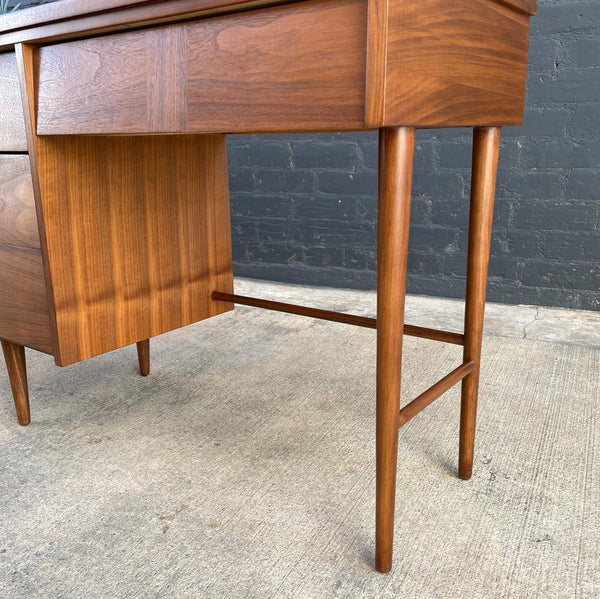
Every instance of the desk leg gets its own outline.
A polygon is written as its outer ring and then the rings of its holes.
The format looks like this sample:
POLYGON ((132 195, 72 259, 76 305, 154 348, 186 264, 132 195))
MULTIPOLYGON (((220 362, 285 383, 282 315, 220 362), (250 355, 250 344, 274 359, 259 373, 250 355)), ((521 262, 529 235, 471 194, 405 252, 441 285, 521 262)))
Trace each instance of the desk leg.
POLYGON ((391 570, 392 558, 398 439, 398 422, 407 260, 413 161, 415 133, 413 128, 386 128, 380 130, 379 149, 378 249, 377 286, 377 394, 376 437, 376 567, 381 573, 391 570))
POLYGON ((139 367, 140 374, 143 376, 148 376, 150 372, 150 343, 149 339, 137 342, 137 348, 139 367))
POLYGON ((2 340, 2 347, 11 386, 19 424, 27 426, 30 422, 30 410, 26 366, 25 347, 10 342, 2 340))
POLYGON ((459 454, 459 476, 463 479, 470 479, 472 472, 480 364, 487 278, 490 249, 497 167, 501 132, 500 127, 481 127, 474 130, 470 220, 469 229, 466 303, 465 310, 465 334, 464 361, 472 361, 476 364, 472 372, 463 379, 462 386, 459 454))

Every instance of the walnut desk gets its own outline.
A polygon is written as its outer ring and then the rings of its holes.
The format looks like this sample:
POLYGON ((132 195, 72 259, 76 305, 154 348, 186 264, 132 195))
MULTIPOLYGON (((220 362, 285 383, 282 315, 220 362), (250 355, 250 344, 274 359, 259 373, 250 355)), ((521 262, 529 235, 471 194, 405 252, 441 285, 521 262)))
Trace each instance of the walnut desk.
POLYGON ((471 476, 488 258, 501 127, 522 122, 530 19, 537 0, 140 0, 62 0, 0 17, 0 332, 20 423, 30 422, 23 346, 50 353, 62 367, 129 344, 138 343, 142 373, 148 373, 148 338, 229 310, 239 303, 308 315, 377 329, 376 566, 381 572, 391 569, 398 428, 452 386, 462 380, 459 474, 465 480, 471 476), (346 131, 379 130, 378 267, 377 320, 234 295, 225 133, 346 131), (465 328, 463 334, 427 329, 403 323, 415 128, 473 126, 474 136, 465 328), (402 333, 465 346, 463 363, 407 406, 399 407, 402 333))

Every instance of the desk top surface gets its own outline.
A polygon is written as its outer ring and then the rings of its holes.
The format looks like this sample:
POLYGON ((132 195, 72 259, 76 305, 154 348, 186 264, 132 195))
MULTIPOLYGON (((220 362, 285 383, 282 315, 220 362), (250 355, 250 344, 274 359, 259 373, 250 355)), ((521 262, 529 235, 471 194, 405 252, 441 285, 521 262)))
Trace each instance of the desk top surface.
MULTIPOLYGON (((254 7, 288 3, 295 0, 59 0, 48 4, 17 11, 0 16, 0 35, 59 22, 66 22, 87 17, 135 9, 135 14, 132 13, 132 20, 136 21, 144 16, 145 8, 155 16, 157 7, 163 10, 166 18, 178 15, 184 16, 191 13, 227 11, 254 7)), ((491 0, 512 7, 526 14, 532 15, 536 13, 537 0, 491 0)), ((474 5, 482 0, 473 0, 474 5)))

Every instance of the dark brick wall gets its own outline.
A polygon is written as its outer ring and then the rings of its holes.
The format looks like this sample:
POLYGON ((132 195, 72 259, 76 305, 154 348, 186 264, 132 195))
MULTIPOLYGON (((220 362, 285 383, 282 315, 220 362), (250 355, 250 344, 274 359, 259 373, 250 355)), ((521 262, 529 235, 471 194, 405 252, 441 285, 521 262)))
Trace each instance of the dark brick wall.
MULTIPOLYGON (((500 166, 488 298, 493 301, 600 309, 600 0, 539 0, 539 14, 533 21, 525 126, 505 129, 500 166)), ((291 282, 361 288, 375 288, 376 248, 376 171, 377 139, 374 133, 361 134, 234 136, 229 141, 235 274, 291 282)), ((416 159, 409 270, 409 290, 413 293, 459 297, 464 294, 470 159, 470 134, 469 130, 419 131, 416 159)))

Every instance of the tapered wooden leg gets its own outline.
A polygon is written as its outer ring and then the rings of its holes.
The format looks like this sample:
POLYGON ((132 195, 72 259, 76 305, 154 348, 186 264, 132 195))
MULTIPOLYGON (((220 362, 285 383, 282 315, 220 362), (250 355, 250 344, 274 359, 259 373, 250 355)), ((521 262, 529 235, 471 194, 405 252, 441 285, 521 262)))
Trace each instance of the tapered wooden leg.
POLYGON ((392 559, 398 440, 398 424, 402 349, 411 191, 415 133, 413 128, 387 128, 380 131, 378 223, 377 314, 377 393, 376 436, 376 568, 381 572, 387 572, 391 569, 392 559))
POLYGON ((30 422, 30 411, 26 368, 25 347, 10 342, 2 340, 2 347, 12 390, 13 397, 19 424, 27 426, 30 422))
POLYGON ((139 366, 140 374, 143 376, 148 376, 150 372, 150 341, 151 340, 147 339, 136 343, 137 349, 139 366))
POLYGON ((464 361, 474 361, 475 367, 471 373, 463 379, 462 386, 459 454, 459 477, 468 480, 472 474, 482 338, 488 266, 491 238, 496 179, 501 132, 499 127, 474 128, 472 177, 468 253, 466 307, 465 305, 465 334, 464 361))

